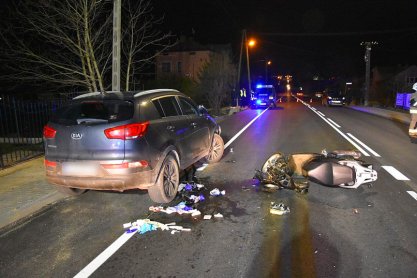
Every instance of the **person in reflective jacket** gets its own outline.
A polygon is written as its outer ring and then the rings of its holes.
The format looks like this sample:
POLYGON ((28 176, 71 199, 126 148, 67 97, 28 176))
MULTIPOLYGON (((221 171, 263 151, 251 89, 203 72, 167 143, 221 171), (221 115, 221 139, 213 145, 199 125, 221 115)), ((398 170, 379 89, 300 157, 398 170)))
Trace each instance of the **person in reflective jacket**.
POLYGON ((409 135, 412 137, 417 137, 417 130, 416 126, 417 122, 417 83, 415 83, 412 88, 415 92, 411 94, 410 103, 410 111, 411 117, 409 129, 409 135))

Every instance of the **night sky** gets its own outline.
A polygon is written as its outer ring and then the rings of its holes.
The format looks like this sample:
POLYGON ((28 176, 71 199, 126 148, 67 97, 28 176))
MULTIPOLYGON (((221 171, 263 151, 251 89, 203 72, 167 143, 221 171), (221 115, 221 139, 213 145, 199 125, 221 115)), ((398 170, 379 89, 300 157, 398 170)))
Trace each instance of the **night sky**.
POLYGON ((249 36, 258 39, 257 47, 251 50, 251 60, 254 71, 261 71, 263 67, 259 60, 270 59, 273 63, 271 70, 278 73, 300 74, 304 72, 315 72, 330 76, 335 75, 353 76, 360 75, 365 71, 364 54, 364 47, 359 44, 363 41, 378 41, 378 45, 372 49, 371 66, 387 67, 388 66, 417 64, 417 0, 333 0, 305 1, 285 0, 269 1, 263 0, 253 1, 239 0, 159 0, 153 2, 156 14, 165 14, 164 30, 169 30, 178 35, 190 35, 194 32, 194 39, 204 44, 215 43, 230 43, 236 56, 238 55, 242 29, 246 29, 249 36))

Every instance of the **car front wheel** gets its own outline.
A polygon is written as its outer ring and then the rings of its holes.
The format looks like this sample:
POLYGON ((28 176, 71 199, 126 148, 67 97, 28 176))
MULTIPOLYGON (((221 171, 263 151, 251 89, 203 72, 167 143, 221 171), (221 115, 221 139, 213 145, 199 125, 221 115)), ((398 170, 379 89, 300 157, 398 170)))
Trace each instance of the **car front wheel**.
POLYGON ((218 162, 222 158, 224 150, 224 143, 222 138, 219 134, 215 133, 210 151, 207 157, 206 158, 208 163, 214 163, 218 162))
POLYGON ((179 168, 178 164, 176 160, 172 155, 168 155, 163 162, 159 176, 155 185, 149 187, 148 192, 151 200, 157 203, 168 203, 172 201, 175 197, 177 193, 179 184, 179 168))

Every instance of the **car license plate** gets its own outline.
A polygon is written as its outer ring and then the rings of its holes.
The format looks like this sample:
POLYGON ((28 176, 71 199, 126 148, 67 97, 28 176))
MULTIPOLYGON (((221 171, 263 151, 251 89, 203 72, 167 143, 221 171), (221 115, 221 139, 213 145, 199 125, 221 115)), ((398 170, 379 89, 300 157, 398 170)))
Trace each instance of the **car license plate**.
POLYGON ((99 169, 97 163, 91 162, 64 162, 62 165, 62 175, 75 176, 94 176, 98 175, 99 169))

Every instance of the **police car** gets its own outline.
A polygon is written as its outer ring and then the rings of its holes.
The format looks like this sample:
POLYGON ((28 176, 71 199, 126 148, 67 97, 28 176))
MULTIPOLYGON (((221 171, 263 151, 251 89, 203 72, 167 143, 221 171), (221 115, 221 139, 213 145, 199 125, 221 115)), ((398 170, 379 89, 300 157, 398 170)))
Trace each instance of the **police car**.
POLYGON ((255 91, 251 97, 251 108, 254 109, 261 107, 276 107, 277 95, 275 89, 273 85, 270 85, 258 84, 255 91))

